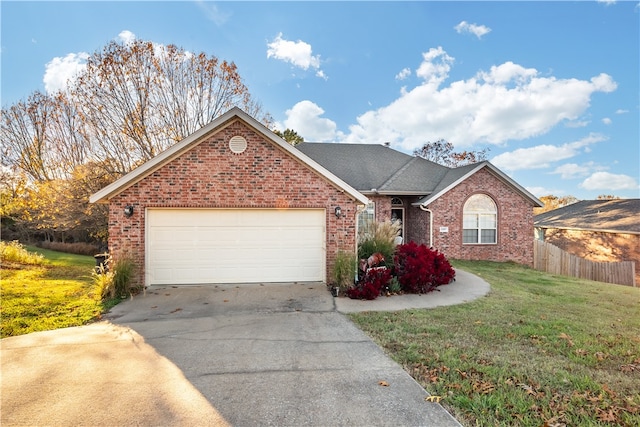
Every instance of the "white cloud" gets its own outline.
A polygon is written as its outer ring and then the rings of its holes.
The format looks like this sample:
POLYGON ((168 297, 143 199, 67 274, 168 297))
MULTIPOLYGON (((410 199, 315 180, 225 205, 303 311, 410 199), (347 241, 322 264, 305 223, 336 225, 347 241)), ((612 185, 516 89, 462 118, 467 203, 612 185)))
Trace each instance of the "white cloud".
POLYGON ((617 110, 616 110, 615 114, 624 114, 629 113, 629 110, 623 109, 619 109, 617 110))
POLYGON ((602 121, 603 124, 608 125, 612 124, 612 120, 611 119, 607 117, 608 118, 603 118, 602 121))
POLYGON ((581 165, 574 163, 569 163, 559 166, 551 173, 560 175, 562 179, 573 179, 585 177, 594 171, 597 171, 606 169, 605 167, 596 165, 594 162, 588 162, 581 165))
POLYGON ((581 183, 579 187, 589 190, 605 190, 609 191, 620 190, 636 190, 640 189, 637 180, 627 175, 621 174, 614 174, 607 172, 595 172, 581 183))
POLYGON ((337 124, 329 119, 321 117, 325 111, 314 103, 307 100, 296 103, 291 109, 286 111, 287 118, 284 122, 284 127, 294 130, 308 142, 331 142, 342 136, 337 130, 337 124))
POLYGON ((491 32, 490 28, 483 25, 471 24, 465 21, 461 21, 461 22, 453 28, 459 33, 470 33, 476 35, 479 39, 483 36, 491 32))
POLYGON ((585 127, 591 122, 584 120, 577 120, 575 121, 570 121, 565 124, 566 127, 569 128, 576 128, 585 127))
POLYGON ((136 39, 136 35, 132 32, 128 30, 124 30, 118 34, 117 39, 117 40, 126 45, 131 43, 135 41, 136 39))
POLYGON ((616 84, 610 76, 601 74, 589 80, 580 80, 575 78, 561 79, 550 76, 541 76, 537 70, 509 62, 494 66, 489 71, 481 71, 471 78, 451 82, 447 87, 443 83, 448 79, 454 60, 440 46, 423 53, 423 60, 415 73, 423 81, 414 87, 404 87, 399 97, 387 106, 366 112, 357 118, 357 122, 349 127, 348 142, 369 142, 388 141, 401 149, 412 151, 429 141, 444 138, 459 148, 476 144, 501 144, 510 140, 521 140, 545 134, 560 123, 577 121, 589 107, 592 94, 596 92, 609 92, 616 89, 616 84))
POLYGON ((60 91, 66 88, 69 80, 73 78, 80 72, 84 70, 86 66, 86 61, 90 55, 81 51, 80 53, 70 53, 63 57, 55 57, 45 65, 45 73, 43 79, 45 91, 50 94, 60 91))
POLYGON ((512 171, 526 169, 535 169, 548 168, 552 162, 555 162, 576 156, 583 150, 589 150, 589 145, 606 140, 604 136, 596 134, 592 134, 581 140, 564 144, 559 146, 551 145, 541 145, 533 147, 517 149, 511 152, 505 152, 490 160, 493 164, 502 169, 512 171))
POLYGON ((402 69, 395 77, 396 80, 403 80, 409 77, 411 73, 411 71, 409 67, 402 69))
POLYGON ((317 70, 316 75, 325 79, 325 75, 320 69, 320 55, 312 55, 312 49, 311 45, 300 40, 295 42, 288 40, 282 39, 282 33, 280 33, 272 42, 268 43, 267 58, 273 58, 285 61, 301 69, 306 70, 313 68, 317 70))
POLYGON ((618 1, 616 0, 597 0, 598 3, 605 4, 607 6, 615 4, 618 1))

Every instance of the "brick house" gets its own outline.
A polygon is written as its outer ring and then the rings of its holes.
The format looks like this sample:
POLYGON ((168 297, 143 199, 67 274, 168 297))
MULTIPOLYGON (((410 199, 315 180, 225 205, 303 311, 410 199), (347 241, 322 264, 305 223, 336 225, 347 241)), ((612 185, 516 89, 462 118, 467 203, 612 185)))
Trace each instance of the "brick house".
POLYGON ((534 217, 534 224, 537 238, 552 244, 572 254, 592 261, 607 262, 635 261, 636 283, 640 283, 640 199, 617 199, 615 200, 584 200, 560 208, 545 212, 534 217))
POLYGON ((404 239, 434 246, 450 258, 508 260, 531 265, 533 249, 533 207, 543 205, 537 199, 488 162, 452 169, 378 145, 304 143, 294 148, 237 107, 233 109, 128 174, 91 196, 91 203, 109 203, 109 250, 113 257, 131 256, 139 267, 140 280, 144 285, 313 281, 327 281, 339 250, 355 251, 358 222, 368 217, 381 221, 393 217, 402 220, 404 239))
POLYGON ((370 199, 364 214, 379 221, 398 218, 402 221, 404 241, 412 241, 436 248, 452 259, 512 261, 527 265, 533 265, 533 207, 543 206, 539 200, 489 162, 485 161, 456 168, 449 168, 421 158, 408 155, 394 150, 384 145, 353 144, 302 143, 296 147, 338 176, 370 199))

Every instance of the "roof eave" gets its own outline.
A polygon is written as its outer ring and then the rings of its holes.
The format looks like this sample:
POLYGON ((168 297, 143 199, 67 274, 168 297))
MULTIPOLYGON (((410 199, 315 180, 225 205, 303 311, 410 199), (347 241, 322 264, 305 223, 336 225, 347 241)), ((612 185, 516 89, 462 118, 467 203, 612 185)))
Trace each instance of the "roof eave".
POLYGON ((430 193, 426 191, 405 191, 383 190, 369 190, 367 191, 361 191, 362 194, 369 195, 395 196, 425 196, 430 193))
POLYGON ((640 235, 640 231, 624 230, 608 229, 604 229, 584 227, 577 227, 559 226, 544 224, 538 224, 534 223, 534 228, 550 229, 567 230, 583 231, 594 232, 599 232, 611 234, 621 234, 640 235))

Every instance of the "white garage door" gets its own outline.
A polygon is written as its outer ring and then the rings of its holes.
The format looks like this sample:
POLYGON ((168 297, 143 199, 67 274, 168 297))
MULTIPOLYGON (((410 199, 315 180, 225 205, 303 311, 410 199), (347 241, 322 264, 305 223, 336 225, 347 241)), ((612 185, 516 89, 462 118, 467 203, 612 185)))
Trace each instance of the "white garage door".
POLYGON ((254 283, 259 282, 325 281, 325 210, 230 209, 147 209, 147 269, 147 283, 151 285, 164 284, 254 283))

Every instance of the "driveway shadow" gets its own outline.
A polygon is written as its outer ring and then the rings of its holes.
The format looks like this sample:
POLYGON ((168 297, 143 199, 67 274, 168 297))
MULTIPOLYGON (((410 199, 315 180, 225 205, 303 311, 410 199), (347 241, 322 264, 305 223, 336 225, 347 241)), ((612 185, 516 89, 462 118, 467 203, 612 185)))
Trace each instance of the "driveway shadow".
POLYGON ((335 308, 334 299, 322 283, 291 284, 160 287, 151 287, 146 292, 113 308, 106 318, 115 324, 132 329, 159 353, 174 363, 220 415, 232 425, 327 426, 349 425, 386 426, 460 426, 439 404, 424 401, 428 394, 399 365, 392 361, 361 331, 335 308))

